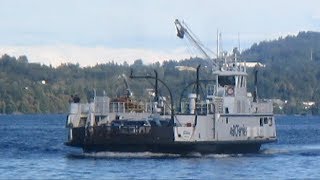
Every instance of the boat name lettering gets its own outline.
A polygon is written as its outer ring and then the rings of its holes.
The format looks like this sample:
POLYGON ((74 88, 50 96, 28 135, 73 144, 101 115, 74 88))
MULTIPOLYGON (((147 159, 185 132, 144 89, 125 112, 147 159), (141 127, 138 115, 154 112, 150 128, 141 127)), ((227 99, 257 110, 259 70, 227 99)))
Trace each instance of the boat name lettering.
POLYGON ((247 134, 247 129, 243 124, 242 128, 240 125, 232 125, 234 126, 230 127, 230 135, 233 136, 237 136, 235 137, 242 136, 246 136, 247 134))

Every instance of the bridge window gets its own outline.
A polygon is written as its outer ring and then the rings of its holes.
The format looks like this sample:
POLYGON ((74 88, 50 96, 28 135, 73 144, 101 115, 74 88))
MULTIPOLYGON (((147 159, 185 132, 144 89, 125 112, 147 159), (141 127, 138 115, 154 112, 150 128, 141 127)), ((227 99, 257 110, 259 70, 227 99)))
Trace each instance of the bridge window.
POLYGON ((230 85, 235 86, 235 77, 233 76, 219 76, 218 78, 218 82, 220 86, 225 87, 223 86, 230 85))

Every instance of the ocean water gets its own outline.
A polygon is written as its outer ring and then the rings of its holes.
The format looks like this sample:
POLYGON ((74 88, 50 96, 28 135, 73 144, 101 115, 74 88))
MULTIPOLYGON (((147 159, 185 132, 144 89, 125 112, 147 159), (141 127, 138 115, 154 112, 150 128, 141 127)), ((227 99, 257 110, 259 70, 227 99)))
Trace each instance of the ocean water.
POLYGON ((63 146, 67 133, 65 126, 66 115, 0 115, 0 179, 123 179, 267 179, 271 178, 280 179, 304 179, 309 178, 320 179, 320 117, 312 116, 276 116, 278 142, 270 144, 263 145, 260 152, 256 154, 218 154, 203 155, 195 153, 185 156, 170 154, 140 153, 114 153, 108 152, 85 154, 80 149, 63 146))

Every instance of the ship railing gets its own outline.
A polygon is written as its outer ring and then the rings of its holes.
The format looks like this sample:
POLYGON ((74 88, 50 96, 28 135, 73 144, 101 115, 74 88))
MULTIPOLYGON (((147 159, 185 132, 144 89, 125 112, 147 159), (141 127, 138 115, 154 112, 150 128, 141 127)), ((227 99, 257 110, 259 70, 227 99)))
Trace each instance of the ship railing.
POLYGON ((215 108, 215 112, 218 113, 222 114, 223 112, 223 105, 224 101, 223 103, 223 97, 215 97, 214 100, 215 108))
POLYGON ((96 127, 92 127, 94 132, 95 132, 97 136, 106 137, 106 135, 111 134, 146 134, 150 133, 151 129, 151 127, 149 126, 94 126, 96 127))
POLYGON ((95 96, 94 103, 94 110, 95 114, 98 114, 105 115, 109 113, 110 98, 105 96, 97 96, 96 98, 95 96))
POLYGON ((142 102, 135 104, 128 102, 111 102, 109 105, 109 112, 112 113, 128 113, 132 112, 141 113, 151 113, 152 111, 152 103, 148 102, 142 102))
MULTIPOLYGON (((141 113, 152 113, 152 108, 153 110, 152 103, 150 102, 140 102, 136 104, 135 104, 128 102, 111 102, 108 100, 99 99, 101 100, 96 100, 92 103, 71 103, 70 106, 70 114, 89 114, 89 112, 93 112, 93 113, 102 115, 106 115, 109 113, 128 113, 132 112, 141 113)), ((170 108, 165 108, 168 109, 170 108)))
POLYGON ((189 104, 191 103, 187 102, 181 102, 181 109, 180 114, 195 114, 195 111, 197 111, 197 114, 200 115, 213 114, 215 111, 214 107, 215 108, 214 104, 206 101, 202 101, 198 103, 196 103, 196 108, 193 113, 190 113, 189 104))
POLYGON ((123 102, 114 102, 110 103, 110 109, 109 109, 111 113, 117 112, 120 113, 124 113, 126 112, 125 105, 127 103, 123 102))

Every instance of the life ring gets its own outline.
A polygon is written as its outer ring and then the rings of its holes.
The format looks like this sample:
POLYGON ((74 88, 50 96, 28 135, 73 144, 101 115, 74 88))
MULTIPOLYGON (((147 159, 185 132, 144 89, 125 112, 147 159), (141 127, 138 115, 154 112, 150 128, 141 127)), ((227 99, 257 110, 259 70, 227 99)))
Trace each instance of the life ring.
POLYGON ((226 94, 230 96, 234 95, 234 88, 230 86, 229 86, 226 91, 228 93, 226 94))

